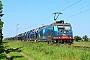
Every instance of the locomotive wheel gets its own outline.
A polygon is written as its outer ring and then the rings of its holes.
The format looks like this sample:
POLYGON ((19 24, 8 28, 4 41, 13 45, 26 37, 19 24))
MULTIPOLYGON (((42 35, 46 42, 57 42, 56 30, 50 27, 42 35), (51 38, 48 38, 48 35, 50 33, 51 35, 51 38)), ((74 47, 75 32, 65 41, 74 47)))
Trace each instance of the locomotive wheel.
POLYGON ((51 41, 48 41, 48 45, 50 42, 51 41))
POLYGON ((56 43, 58 43, 58 40, 56 40, 56 43))
POLYGON ((71 43, 67 44, 70 45, 71 45, 71 43))

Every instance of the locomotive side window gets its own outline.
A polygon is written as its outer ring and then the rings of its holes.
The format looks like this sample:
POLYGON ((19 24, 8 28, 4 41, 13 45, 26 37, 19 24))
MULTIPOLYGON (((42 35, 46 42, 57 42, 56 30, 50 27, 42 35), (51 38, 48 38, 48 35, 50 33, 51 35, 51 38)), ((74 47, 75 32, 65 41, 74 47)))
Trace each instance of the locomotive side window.
POLYGON ((64 26, 56 26, 59 28, 64 28, 64 26))
POLYGON ((64 28, 64 26, 58 26, 58 30, 59 32, 63 32, 64 28))
POLYGON ((63 28, 58 28, 59 33, 60 32, 63 32, 63 28))

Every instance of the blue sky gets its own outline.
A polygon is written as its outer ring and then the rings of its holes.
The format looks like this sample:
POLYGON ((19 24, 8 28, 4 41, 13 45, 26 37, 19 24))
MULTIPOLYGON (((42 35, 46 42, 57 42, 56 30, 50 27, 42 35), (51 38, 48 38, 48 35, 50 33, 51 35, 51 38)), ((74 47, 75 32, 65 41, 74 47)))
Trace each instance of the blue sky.
POLYGON ((39 27, 43 25, 47 25, 52 23, 54 22, 53 17, 54 17, 53 13, 56 12, 62 12, 63 14, 64 15, 60 15, 58 19, 59 20, 65 20, 63 21, 71 23, 73 30, 74 37, 76 35, 82 36, 84 35, 88 35, 89 38, 90 36, 90 0, 2 0, 3 6, 3 13, 5 14, 2 19, 3 22, 4 20, 4 24, 3 31, 4 37, 6 37, 15 36, 16 34, 16 25, 19 24, 18 26, 19 30, 18 28, 18 35, 19 33, 23 33, 23 32, 31 30, 31 29, 39 27))

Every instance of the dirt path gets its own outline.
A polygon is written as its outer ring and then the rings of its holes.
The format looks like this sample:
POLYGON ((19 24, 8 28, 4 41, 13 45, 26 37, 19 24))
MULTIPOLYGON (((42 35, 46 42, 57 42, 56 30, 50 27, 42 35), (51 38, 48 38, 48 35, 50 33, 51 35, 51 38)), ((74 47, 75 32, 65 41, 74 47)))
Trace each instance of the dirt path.
POLYGON ((12 60, 9 54, 8 53, 7 49, 6 48, 4 43, 3 47, 4 45, 4 50, 6 54, 6 60, 12 60))
MULTIPOLYGON (((3 45, 4 47, 4 49, 7 57, 6 60, 13 60, 10 56, 9 54, 10 52, 9 53, 5 46, 5 44, 3 45)), ((26 55, 22 52, 18 52, 19 51, 15 50, 23 56, 29 59, 30 60, 34 60, 32 58, 26 55)), ((14 50, 18 48, 11 47, 13 48, 11 49, 15 49, 14 50)))
MULTIPOLYGON (((21 55, 29 59, 30 60, 34 60, 29 56, 28 56, 22 52, 19 52, 21 55)), ((15 48, 11 47, 14 49, 17 49, 15 48)))
POLYGON ((21 55, 29 59, 29 60, 33 60, 33 59, 21 52, 20 53, 21 55))

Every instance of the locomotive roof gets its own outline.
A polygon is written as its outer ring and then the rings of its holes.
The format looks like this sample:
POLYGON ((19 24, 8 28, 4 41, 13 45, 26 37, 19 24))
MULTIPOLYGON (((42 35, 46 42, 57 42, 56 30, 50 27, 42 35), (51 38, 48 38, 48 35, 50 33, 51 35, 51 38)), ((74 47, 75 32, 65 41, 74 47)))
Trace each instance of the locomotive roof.
POLYGON ((56 22, 55 26, 56 25, 63 26, 61 25, 67 26, 71 26, 71 24, 70 23, 58 24, 56 22))
POLYGON ((54 23, 49 26, 64 26, 62 25, 67 26, 71 26, 71 24, 69 23, 54 23))
POLYGON ((50 25, 45 25, 43 26, 38 28, 41 29, 42 29, 50 25))
POLYGON ((71 26, 71 24, 69 23, 64 23, 57 22, 53 23, 49 25, 45 25, 41 27, 38 28, 41 29, 42 29, 46 27, 55 26, 71 26))

